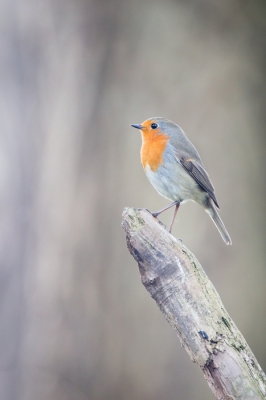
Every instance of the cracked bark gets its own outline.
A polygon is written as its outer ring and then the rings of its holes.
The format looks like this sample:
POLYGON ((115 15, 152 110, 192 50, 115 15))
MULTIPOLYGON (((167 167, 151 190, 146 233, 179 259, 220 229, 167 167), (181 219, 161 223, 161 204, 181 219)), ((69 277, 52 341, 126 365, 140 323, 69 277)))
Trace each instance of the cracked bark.
POLYGON ((133 208, 125 208, 122 225, 125 231, 128 249, 138 264, 142 282, 145 287, 157 304, 167 320, 177 333, 181 343, 187 351, 192 361, 200 366, 206 379, 216 398, 221 400, 230 399, 241 399, 245 400, 266 399, 266 377, 241 333, 226 311, 217 292, 194 255, 179 241, 166 231, 162 225, 157 222, 147 210, 137 210, 133 208))

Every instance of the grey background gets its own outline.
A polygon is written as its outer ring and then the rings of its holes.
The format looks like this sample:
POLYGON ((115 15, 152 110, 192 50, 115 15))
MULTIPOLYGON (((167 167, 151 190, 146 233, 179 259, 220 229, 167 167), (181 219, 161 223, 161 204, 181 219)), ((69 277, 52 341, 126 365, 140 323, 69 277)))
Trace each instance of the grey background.
MULTIPOLYGON (((163 116, 177 122, 196 146, 215 187, 222 218, 233 240, 233 247, 226 246, 210 219, 198 205, 191 203, 182 206, 173 230, 196 255, 219 293, 227 310, 245 337, 262 367, 266 370, 265 273, 265 77, 266 24, 264 1, 158 0, 154 1, 90 0, 20 1, 0 0, 0 200, 1 204, 0 247, 0 398, 4 400, 59 400, 144 399, 185 400, 213 398, 199 368, 191 362, 177 338, 141 284, 136 264, 127 251, 124 234, 120 226, 124 206, 144 207, 155 211, 169 203, 149 185, 140 163, 140 133, 129 126, 153 116, 163 116)), ((169 211, 162 218, 168 225, 172 215, 169 211)))

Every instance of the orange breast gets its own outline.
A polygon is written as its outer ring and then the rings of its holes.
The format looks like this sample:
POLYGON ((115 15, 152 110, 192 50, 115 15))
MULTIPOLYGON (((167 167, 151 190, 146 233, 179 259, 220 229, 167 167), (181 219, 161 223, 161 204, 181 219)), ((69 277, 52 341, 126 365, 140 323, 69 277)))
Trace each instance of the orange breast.
POLYGON ((141 162, 144 169, 148 164, 152 171, 156 171, 163 162, 163 154, 169 139, 168 135, 163 135, 151 134, 151 132, 147 135, 142 131, 142 139, 141 158, 141 162))

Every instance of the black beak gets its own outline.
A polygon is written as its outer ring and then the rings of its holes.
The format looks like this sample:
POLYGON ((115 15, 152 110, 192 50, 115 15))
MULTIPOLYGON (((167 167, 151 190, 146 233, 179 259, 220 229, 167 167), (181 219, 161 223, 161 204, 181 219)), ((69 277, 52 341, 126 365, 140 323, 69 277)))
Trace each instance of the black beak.
POLYGON ((142 125, 140 124, 131 124, 131 126, 137 129, 141 129, 139 130, 143 129, 142 125))

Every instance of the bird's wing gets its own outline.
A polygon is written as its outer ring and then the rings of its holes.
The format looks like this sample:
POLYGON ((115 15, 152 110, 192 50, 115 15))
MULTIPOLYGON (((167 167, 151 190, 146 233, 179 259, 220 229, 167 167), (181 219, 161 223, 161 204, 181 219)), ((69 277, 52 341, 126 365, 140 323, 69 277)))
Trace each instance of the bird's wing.
POLYGON ((206 191, 213 200, 216 206, 219 208, 219 206, 214 193, 214 188, 207 173, 204 168, 199 161, 196 160, 187 156, 187 154, 182 153, 178 155, 178 156, 180 163, 183 167, 195 180, 202 189, 206 191))

